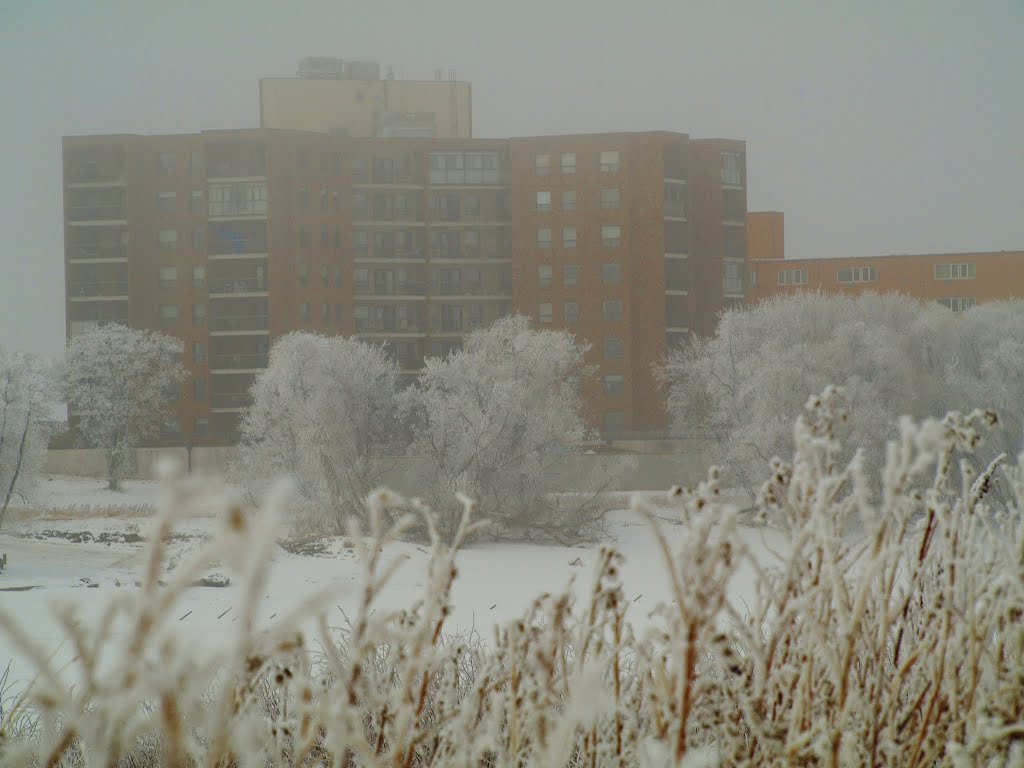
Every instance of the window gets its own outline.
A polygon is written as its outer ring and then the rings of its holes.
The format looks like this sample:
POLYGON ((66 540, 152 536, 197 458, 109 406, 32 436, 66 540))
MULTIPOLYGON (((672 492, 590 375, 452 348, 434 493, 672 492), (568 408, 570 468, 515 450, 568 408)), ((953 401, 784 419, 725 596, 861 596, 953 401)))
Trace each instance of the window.
POLYGON ((321 319, 324 324, 328 324, 330 316, 329 311, 329 304, 323 303, 321 307, 321 319))
POLYGON ((507 178, 508 162, 506 155, 493 151, 484 151, 480 152, 431 152, 429 158, 429 167, 428 182, 433 185, 458 184, 500 184, 507 178))
POLYGON ((621 359, 624 355, 624 343, 622 337, 614 336, 605 336, 603 339, 603 351, 604 359, 608 360, 615 359, 621 359))
POLYGON ((210 184, 208 190, 208 214, 212 217, 256 216, 265 216, 267 212, 267 195, 266 182, 233 182, 227 183, 210 184))
POLYGON ((361 157, 352 159, 352 177, 353 181, 365 181, 369 175, 369 163, 367 158, 361 157))
POLYGON ((689 267, 687 259, 667 258, 665 261, 665 285, 666 291, 675 291, 686 292, 689 288, 689 267))
POLYGON ((549 154, 537 154, 535 157, 535 172, 537 176, 549 175, 551 170, 551 159, 549 154))
POLYGON ((178 234, 176 229, 160 229, 158 235, 160 248, 164 250, 173 250, 177 244, 177 236, 178 234))
POLYGON ((603 425, 603 432, 610 433, 622 432, 625 427, 624 411, 609 411, 604 414, 603 425))
POLYGON ((193 434, 199 436, 205 436, 208 431, 208 418, 196 416, 193 422, 193 434))
POLYGON ((334 318, 335 325, 341 325, 343 321, 343 305, 338 302, 335 306, 335 320, 334 318))
POLYGON ((745 259, 747 247, 746 244, 746 227, 727 226, 722 227, 723 241, 723 257, 729 259, 745 259))
POLYGON ((299 246, 303 248, 307 248, 311 245, 311 240, 308 225, 302 224, 299 228, 299 246))
POLYGON ((335 266, 334 271, 334 287, 338 288, 342 287, 342 268, 339 266, 335 266))
POLYGON ((172 191, 163 191, 157 193, 158 210, 162 212, 173 212, 176 208, 176 192, 172 191))
POLYGON ((309 280, 309 266, 306 262, 298 266, 298 277, 300 285, 304 287, 308 286, 309 280))
POLYGON ((603 225, 601 229, 602 246, 607 247, 618 247, 621 243, 621 227, 618 225, 603 225))
POLYGON ((339 213, 341 209, 340 194, 336 191, 332 193, 333 203, 333 209, 335 213, 339 213))
POLYGON ((577 244, 577 231, 576 227, 563 227, 562 232, 562 247, 567 249, 572 248, 576 248, 577 244))
POLYGON ((728 185, 738 186, 742 185, 742 179, 743 157, 740 152, 724 151, 721 154, 721 184, 728 185))
POLYGON ((565 265, 563 268, 563 286, 577 286, 579 270, 579 265, 565 265))
POLYGON ((192 269, 193 288, 199 289, 203 287, 205 280, 206 273, 205 266, 194 266, 192 269))
POLYGON ((785 269, 778 272, 778 285, 806 285, 808 277, 806 269, 785 269))
POLYGON ((544 303, 540 303, 538 313, 540 323, 545 324, 552 322, 552 305, 549 301, 544 303))
POLYGON ((299 304, 299 318, 301 323, 309 323, 311 319, 310 308, 310 304, 307 300, 299 304))
POLYGON ((551 191, 538 191, 536 194, 536 210, 539 212, 552 211, 551 196, 551 191))
POLYGON ((358 290, 360 289, 365 290, 369 288, 369 270, 367 269, 360 268, 354 270, 353 279, 354 288, 358 290))
POLYGON ((177 268, 173 266, 159 267, 159 286, 162 288, 175 288, 177 285, 177 268))
POLYGON ((190 154, 190 174, 197 176, 203 175, 204 167, 202 152, 192 151, 190 154))
POLYGON ((603 172, 617 172, 619 169, 619 152, 616 150, 611 150, 609 151, 602 151, 600 154, 600 170, 603 172))
POLYGON ((665 181, 664 185, 663 194, 663 202, 664 216, 670 218, 686 218, 687 188, 685 183, 665 181))
POLYGON ((163 420, 161 427, 163 434, 174 435, 179 433, 179 423, 177 418, 174 417, 170 417, 163 420))
POLYGON ((320 241, 322 249, 329 247, 330 241, 330 236, 328 224, 324 223, 321 227, 321 236, 320 241))
POLYGON ((551 248, 552 238, 551 228, 542 228, 537 230, 537 249, 547 249, 551 248))
POLYGON ((934 266, 934 274, 936 280, 951 280, 974 279, 976 276, 976 267, 974 262, 969 263, 949 264, 938 264, 934 266))
POLYGON ((192 344, 192 359, 194 364, 199 365, 203 364, 205 361, 205 349, 202 342, 194 341, 192 344))
POLYGON ((613 210, 620 208, 620 192, 618 188, 601 188, 600 207, 604 210, 613 210))
POLYGON ((837 277, 838 282, 843 283, 850 283, 873 282, 876 280, 876 272, 875 267, 861 267, 843 268, 838 270, 837 277))
POLYGON ((204 212, 203 192, 200 190, 193 190, 191 193, 191 212, 195 214, 203 214, 204 212))
POLYGON ((553 275, 553 268, 549 265, 542 265, 538 267, 538 275, 540 287, 545 288, 550 287, 553 275))
POLYGON ((561 162, 560 166, 562 174, 574 174, 576 171, 576 157, 575 153, 561 153, 561 162))
POLYGON ((176 157, 175 153, 159 153, 159 169, 162 174, 167 175, 171 175, 176 173, 176 157))
POLYGON ((321 188, 320 193, 320 207, 322 212, 328 212, 329 208, 329 196, 327 188, 321 188))
POLYGON ((564 190, 561 194, 561 206, 563 211, 571 212, 576 210, 577 206, 577 194, 575 190, 564 190))
POLYGON ((579 318, 579 308, 577 302, 564 302, 564 322, 567 324, 575 324, 579 318))
MULTIPOLYGON (((465 197, 463 203, 463 211, 466 216, 471 217, 480 217, 480 200, 479 196, 474 194, 465 197)), ((406 199, 403 195, 402 200, 406 199)))
POLYGON ((299 148, 296 153, 296 168, 301 171, 307 170, 309 165, 309 159, 308 150, 304 148, 299 148))
POLYGON ((723 261, 723 292, 725 296, 743 296, 743 283, 742 279, 743 269, 743 263, 735 261, 723 261))
POLYGON ((206 319, 206 305, 202 303, 192 304, 192 321, 194 326, 204 326, 206 319))
POLYGON ((367 231, 363 230, 357 230, 353 232, 352 239, 352 250, 357 253, 366 253, 369 248, 369 236, 367 231))
POLYGON ((200 227, 198 228, 194 228, 192 232, 192 248, 195 250, 202 250, 205 236, 205 230, 200 227))
POLYGON ((159 305, 159 317, 161 327, 170 327, 176 325, 178 318, 178 305, 159 305))
POLYGON ((603 391, 605 395, 621 395, 624 391, 624 375, 620 374, 608 374, 603 377, 603 391))
POLYGON ((301 186, 297 191, 297 208, 304 210, 308 208, 308 191, 305 186, 301 186))
POLYGON ((602 310, 603 320, 607 322, 614 322, 621 321, 622 317, 622 303, 621 299, 604 299, 602 306, 602 310))
POLYGON ((602 284, 609 285, 618 284, 621 279, 621 273, 620 264, 616 263, 606 263, 602 265, 602 284))
POLYGON ((341 230, 339 226, 335 224, 333 231, 333 245, 335 249, 340 249, 342 240, 341 235, 341 230))
POLYGON ((757 276, 758 274, 756 270, 751 270, 749 274, 748 281, 748 285, 751 287, 757 287, 757 276))
POLYGON ((369 306, 355 306, 354 311, 355 326, 357 332, 364 332, 368 330, 370 326, 369 319, 369 306))
POLYGON ((320 274, 321 276, 321 281, 322 287, 329 287, 329 267, 325 264, 321 266, 320 274))
POLYGON ((974 297, 954 297, 938 299, 938 303, 946 307, 950 308, 953 312, 957 313, 966 311, 977 304, 974 297))
POLYGON ((353 193, 351 199, 352 215, 355 217, 365 217, 369 215, 369 204, 367 195, 363 193, 353 193))

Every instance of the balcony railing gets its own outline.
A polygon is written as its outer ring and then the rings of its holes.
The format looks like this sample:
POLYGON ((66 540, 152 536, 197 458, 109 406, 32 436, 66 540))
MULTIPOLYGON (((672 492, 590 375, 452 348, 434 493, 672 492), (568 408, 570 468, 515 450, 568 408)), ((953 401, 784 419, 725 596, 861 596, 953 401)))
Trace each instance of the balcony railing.
POLYGON ((209 293, 214 294, 249 293, 266 291, 266 280, 254 278, 209 278, 209 293))
POLYGON ((240 237, 227 239, 211 239, 208 243, 208 254, 213 255, 248 254, 267 253, 267 243, 266 238, 249 238, 240 237))
POLYGON ((210 316, 209 321, 209 327, 211 331, 260 331, 268 329, 268 315, 225 315, 223 316, 210 316))
POLYGON ((73 282, 69 284, 68 294, 69 298, 108 296, 128 296, 128 281, 115 281, 113 282, 73 282))
POLYGON ((386 321, 381 322, 356 320, 356 334, 371 333, 425 333, 426 327, 425 323, 421 322, 412 322, 386 321))
POLYGON ((246 408, 252 403, 250 393, 244 393, 213 393, 211 396, 211 404, 212 408, 246 408))
POLYGON ((82 164, 69 166, 66 177, 69 184, 107 183, 116 184, 125 182, 124 165, 115 165, 82 164))
POLYGON ((268 364, 268 355, 264 353, 224 353, 211 355, 209 368, 227 370, 245 370, 266 368, 268 364))
POLYGON ((211 200, 208 204, 208 217, 262 216, 266 216, 267 212, 267 200, 229 200, 223 201, 211 200))
POLYGON ((422 296, 426 294, 426 282, 407 282, 394 286, 390 286, 386 288, 382 288, 378 286, 362 285, 357 285, 354 290, 355 294, 363 296, 422 296))
POLYGON ((69 258, 74 259, 107 259, 114 258, 123 259, 127 258, 127 247, 119 243, 78 243, 71 246, 69 258))
POLYGON ((122 205, 78 205, 69 207, 68 212, 68 222, 94 221, 111 220, 126 220, 126 208, 122 205))
POLYGON ((679 204, 675 204, 668 202, 664 202, 664 215, 665 217, 686 219, 686 209, 685 205, 679 204))

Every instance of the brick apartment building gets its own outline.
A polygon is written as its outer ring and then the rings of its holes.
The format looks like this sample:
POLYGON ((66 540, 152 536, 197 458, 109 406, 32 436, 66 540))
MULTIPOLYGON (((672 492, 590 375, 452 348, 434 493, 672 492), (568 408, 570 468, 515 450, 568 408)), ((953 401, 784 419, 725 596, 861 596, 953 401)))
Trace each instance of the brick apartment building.
MULTIPOLYGON (((461 90, 450 88, 432 111, 363 114, 346 127, 343 114, 302 118, 312 131, 275 125, 274 98, 291 105, 287 83, 308 87, 301 78, 277 82, 273 99, 260 84, 264 128, 163 136, 111 135, 64 138, 66 306, 68 339, 106 321, 159 330, 183 339, 189 376, 177 394, 177 418, 166 425, 164 441, 199 445, 231 442, 254 376, 265 366, 273 340, 292 330, 349 335, 386 344, 407 375, 414 376, 425 358, 457 349, 466 333, 513 312, 527 314, 539 328, 566 328, 591 345, 588 358, 599 374, 583 387, 592 423, 607 434, 653 433, 665 428, 664 401, 651 372, 668 348, 690 333, 710 333, 722 307, 743 302, 746 249, 745 143, 728 140, 691 140, 686 134, 658 132, 487 139, 471 139, 461 90)), ((384 81, 341 81, 354 103, 372 102, 384 81), (358 99, 361 82, 372 96, 358 99)), ((422 83, 426 97, 436 97, 438 83, 422 83)))
POLYGON ((1024 251, 897 255, 840 259, 785 259, 783 214, 778 212, 750 212, 747 217, 749 271, 747 298, 752 303, 777 295, 806 290, 819 290, 826 293, 898 292, 923 301, 936 301, 958 312, 987 301, 1024 298, 1024 251))

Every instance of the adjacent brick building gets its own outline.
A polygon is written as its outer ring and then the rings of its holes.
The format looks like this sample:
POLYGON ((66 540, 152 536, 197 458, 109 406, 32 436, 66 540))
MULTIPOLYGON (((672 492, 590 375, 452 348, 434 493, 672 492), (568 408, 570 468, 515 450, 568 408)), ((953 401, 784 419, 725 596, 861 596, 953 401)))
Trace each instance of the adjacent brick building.
POLYGON ((64 138, 65 247, 68 338, 108 321, 161 330, 183 339, 190 378, 178 389, 178 418, 166 424, 165 442, 197 444, 231 442, 254 375, 265 366, 273 339, 296 329, 358 337, 385 344, 411 378, 427 356, 443 355, 458 347, 466 333, 515 311, 531 316, 538 328, 567 328, 592 346, 587 357, 599 373, 583 386, 591 421, 606 434, 657 433, 665 428, 664 399, 651 368, 688 333, 711 333, 721 308, 743 302, 746 265, 746 167, 743 141, 691 139, 683 133, 652 132, 491 139, 371 136, 266 128, 167 136, 108 135, 64 138))
POLYGON ((936 301, 959 313, 982 302, 1024 298, 1024 251, 897 255, 851 258, 785 259, 783 236, 783 215, 776 212, 750 212, 748 216, 749 256, 748 299, 751 303, 780 294, 809 290, 829 293, 898 292, 922 301, 936 301))

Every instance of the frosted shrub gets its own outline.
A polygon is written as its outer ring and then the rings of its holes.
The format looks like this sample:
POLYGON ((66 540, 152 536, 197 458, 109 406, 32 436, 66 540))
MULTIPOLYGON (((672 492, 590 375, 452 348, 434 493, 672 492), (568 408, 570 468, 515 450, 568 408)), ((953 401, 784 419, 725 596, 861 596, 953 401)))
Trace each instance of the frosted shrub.
MULTIPOLYGON (((740 765, 1021 766, 1024 760, 1024 456, 1004 472, 1016 501, 997 510, 985 500, 997 467, 975 476, 965 460, 996 421, 991 413, 952 414, 941 420, 899 422, 897 439, 888 445, 881 495, 872 496, 860 454, 845 464, 835 430, 845 416, 843 396, 832 388, 810 401, 796 428, 792 462, 776 461, 760 492, 759 513, 789 537, 789 549, 771 563, 755 560, 739 535, 736 510, 723 502, 716 469, 697 488, 671 491, 678 526, 669 535, 653 524, 653 512, 638 498, 633 507, 651 520, 673 596, 641 628, 630 619, 620 580, 622 556, 609 546, 600 551, 588 595, 577 602, 569 591, 538 596, 523 617, 499 627, 485 644, 446 634, 452 584, 458 577, 458 548, 474 533, 473 506, 466 498, 452 544, 444 543, 430 511, 381 491, 369 498, 368 530, 356 540, 363 563, 361 605, 341 637, 329 630, 316 594, 266 631, 256 630, 253 613, 265 579, 280 498, 271 496, 259 512, 234 506, 225 511, 222 534, 190 565, 179 566, 166 586, 159 585, 162 538, 154 535, 140 591, 119 597, 95 630, 75 623, 72 613, 60 614, 85 684, 71 691, 61 686, 49 662, 0 605, 0 628, 38 664, 39 678, 0 722, 0 763, 7 765, 415 766, 740 765), (249 594, 229 650, 202 658, 174 629, 174 606, 204 561, 213 556, 234 568, 249 594), (422 596, 402 611, 386 611, 376 600, 399 564, 381 555, 412 519, 387 527, 383 510, 401 506, 414 510, 430 533, 432 552, 422 596), (730 580, 742 564, 758 570, 757 598, 739 607, 729 600, 730 580), (313 637, 296 632, 299 618, 318 616, 313 637), (110 634, 114 621, 136 631, 110 634)), ((157 534, 170 530, 176 511, 193 502, 181 491, 157 518, 157 534)))

